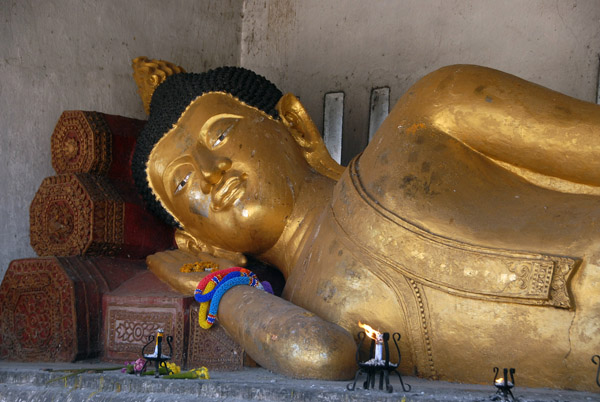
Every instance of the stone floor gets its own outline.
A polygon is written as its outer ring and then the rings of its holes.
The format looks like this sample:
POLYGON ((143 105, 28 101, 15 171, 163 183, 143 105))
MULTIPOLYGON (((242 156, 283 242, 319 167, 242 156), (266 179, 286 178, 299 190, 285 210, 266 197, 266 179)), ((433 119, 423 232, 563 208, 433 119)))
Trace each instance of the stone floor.
MULTIPOLYGON (((362 390, 362 381, 358 382, 355 391, 346 390, 347 382, 296 380, 277 375, 260 368, 249 368, 235 372, 210 372, 211 380, 169 380, 123 374, 118 370, 99 373, 88 372, 65 378, 68 373, 60 370, 109 368, 115 365, 90 361, 70 364, 58 363, 20 363, 0 361, 0 402, 7 401, 149 401, 235 401, 250 400, 273 401, 492 401, 495 391, 494 386, 469 385, 425 380, 408 376, 403 380, 413 388, 404 393, 397 377, 392 379, 393 390, 392 394, 376 390, 362 390)), ((600 401, 600 393, 517 388, 512 391, 520 401, 600 401)))

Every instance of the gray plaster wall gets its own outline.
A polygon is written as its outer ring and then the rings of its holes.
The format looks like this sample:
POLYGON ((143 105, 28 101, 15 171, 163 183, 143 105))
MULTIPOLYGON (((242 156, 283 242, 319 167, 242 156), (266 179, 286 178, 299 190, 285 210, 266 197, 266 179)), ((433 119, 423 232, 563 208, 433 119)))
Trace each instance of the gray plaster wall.
POLYGON ((29 244, 29 205, 42 180, 54 174, 50 157, 50 136, 63 110, 91 110, 144 119, 145 115, 132 77, 131 60, 140 55, 173 61, 190 71, 200 71, 221 65, 239 65, 242 0, 126 0, 14 0, 0 0, 0 273, 1 279, 11 259, 36 256, 29 244))
POLYGON ((62 111, 72 109, 91 110, 140 118, 144 115, 131 75, 130 60, 141 55, 173 61, 190 71, 200 71, 223 64, 248 66, 268 77, 284 90, 299 95, 318 125, 322 125, 323 94, 340 90, 346 93, 344 161, 366 146, 369 94, 372 87, 389 86, 393 103, 420 77, 441 66, 456 63, 472 63, 495 67, 584 100, 595 101, 600 47, 600 1, 506 0, 459 1, 455 0, 328 0, 175 0, 103 0, 0 0, 0 224, 0 279, 12 259, 35 256, 29 245, 29 205, 43 178, 54 174, 50 162, 50 135, 62 111))
POLYGON ((450 0, 347 0, 341 1, 247 0, 244 7, 241 62, 243 66, 254 69, 273 80, 285 92, 292 92, 300 97, 318 126, 322 127, 323 97, 326 92, 344 91, 345 95, 344 139, 341 162, 346 162, 364 148, 367 142, 370 91, 373 87, 390 86, 392 105, 418 78, 445 65, 462 63, 483 65, 505 71, 577 98, 588 101, 596 101, 600 46, 600 0, 573 1, 559 0, 482 0, 472 1, 450 0))

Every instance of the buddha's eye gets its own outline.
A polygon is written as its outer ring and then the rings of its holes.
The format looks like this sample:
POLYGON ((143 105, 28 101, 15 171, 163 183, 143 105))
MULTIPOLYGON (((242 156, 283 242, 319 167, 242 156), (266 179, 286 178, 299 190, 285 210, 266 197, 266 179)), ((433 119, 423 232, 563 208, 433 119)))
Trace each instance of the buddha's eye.
POLYGON ((240 119, 238 118, 225 117, 218 120, 212 123, 207 135, 208 146, 213 149, 218 147, 226 141, 227 137, 232 131, 236 124, 240 119))
POLYGON ((178 193, 184 188, 188 181, 192 173, 193 172, 189 172, 184 178, 184 179, 179 182, 174 192, 174 194, 176 194, 178 193))
POLYGON ((216 141, 214 142, 213 147, 215 147, 219 145, 226 137, 228 133, 231 129, 231 127, 230 126, 227 130, 220 134, 216 141))
POLYGON ((234 125, 233 123, 222 132, 220 134, 217 138, 213 144, 213 148, 214 148, 221 144, 225 139, 229 133, 232 129, 234 125))

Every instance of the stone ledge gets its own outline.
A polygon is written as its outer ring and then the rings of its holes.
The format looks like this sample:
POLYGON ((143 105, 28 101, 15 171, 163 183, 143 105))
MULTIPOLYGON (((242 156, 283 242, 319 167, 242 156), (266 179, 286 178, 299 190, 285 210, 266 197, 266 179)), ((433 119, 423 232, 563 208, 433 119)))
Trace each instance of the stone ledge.
MULTIPOLYGON (((85 373, 63 380, 48 382, 62 377, 68 373, 43 371, 44 368, 61 369, 96 368, 109 367, 105 364, 67 364, 33 363, 29 364, 0 361, 0 401, 23 401, 32 402, 53 400, 70 401, 123 401, 127 400, 164 401, 177 394, 177 401, 205 400, 210 401, 236 401, 241 400, 284 401, 398 401, 402 400, 423 402, 446 401, 488 401, 495 391, 492 386, 457 384, 438 381, 429 381, 413 377, 406 377, 404 381, 412 386, 412 392, 403 392, 397 378, 391 379, 395 391, 390 394, 381 391, 363 390, 361 381, 357 382, 357 390, 353 392, 345 389, 348 382, 296 380, 277 375, 260 368, 248 368, 234 372, 211 372, 211 380, 168 380, 122 374, 118 371, 99 373, 85 373)), ((562 401, 585 402, 598 400, 599 393, 520 388, 516 387, 514 392, 521 402, 546 401, 562 401)))

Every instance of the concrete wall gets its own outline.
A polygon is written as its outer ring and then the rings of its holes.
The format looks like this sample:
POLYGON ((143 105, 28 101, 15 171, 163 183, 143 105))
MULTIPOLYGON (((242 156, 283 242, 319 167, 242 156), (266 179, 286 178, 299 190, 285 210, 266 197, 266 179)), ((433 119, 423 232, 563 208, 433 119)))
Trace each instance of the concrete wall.
POLYGON ((350 0, 338 1, 250 0, 245 2, 241 60, 243 66, 254 69, 273 80, 285 92, 294 92, 304 102, 318 127, 322 126, 323 95, 327 92, 344 91, 346 100, 345 108, 343 162, 347 161, 367 144, 369 99, 371 87, 390 86, 392 104, 420 77, 442 66, 457 63, 478 64, 502 70, 583 100, 596 101, 600 45, 600 1, 504 0, 461 1, 457 0, 380 0, 376 1, 350 0))
POLYGON ((393 103, 416 79, 441 66, 454 63, 473 63, 498 68, 584 100, 595 100, 600 48, 600 1, 503 0, 458 1, 446 0, 341 0, 337 1, 307 0, 183 0, 171 1, 147 0, 49 0, 0 0, 0 184, 0 279, 11 259, 35 256, 29 245, 29 205, 42 179, 53 174, 50 162, 50 136, 61 111, 69 109, 92 110, 140 118, 145 117, 131 75, 130 60, 140 54, 172 61, 191 71, 200 71, 223 64, 242 65, 256 70, 271 79, 284 90, 299 95, 318 125, 322 125, 322 99, 325 92, 342 90, 346 93, 344 154, 346 161, 366 144, 369 93, 373 86, 390 86, 393 103))
POLYGON ((62 111, 72 109, 91 110, 139 118, 146 118, 131 73, 131 59, 141 55, 173 61, 191 71, 198 71, 226 64, 239 65, 242 0, 177 0, 173 1, 149 0, 48 0, 0 0, 0 180, 0 279, 12 259, 35 256, 29 244, 29 205, 43 178, 54 174, 50 159, 50 136, 62 111))

